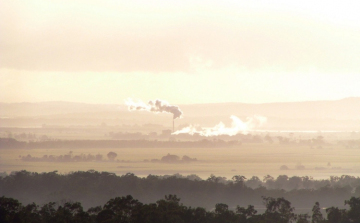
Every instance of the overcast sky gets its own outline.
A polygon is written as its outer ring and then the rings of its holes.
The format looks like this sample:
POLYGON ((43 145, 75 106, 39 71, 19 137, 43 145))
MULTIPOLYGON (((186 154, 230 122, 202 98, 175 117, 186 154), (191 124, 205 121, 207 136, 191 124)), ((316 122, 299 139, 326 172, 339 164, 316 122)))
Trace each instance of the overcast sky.
POLYGON ((286 101, 329 100, 360 96, 360 1, 240 1, 171 1, 134 0, 130 1, 58 0, 21 1, 11 0, 0 0, 0 102, 70 101, 92 103, 111 103, 122 104, 127 97, 145 100, 160 98, 173 103, 197 103, 230 102, 262 103, 286 101))

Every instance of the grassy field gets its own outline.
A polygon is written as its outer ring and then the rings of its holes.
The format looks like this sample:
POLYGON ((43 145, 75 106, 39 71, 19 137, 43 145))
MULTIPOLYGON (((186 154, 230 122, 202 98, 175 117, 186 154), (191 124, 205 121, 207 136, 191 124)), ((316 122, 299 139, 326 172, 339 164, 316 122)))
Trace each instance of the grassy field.
POLYGON ((344 175, 360 176, 360 151, 356 149, 346 149, 336 146, 325 147, 322 149, 312 149, 306 146, 270 144, 244 144, 240 146, 232 148, 169 148, 165 149, 133 148, 127 148, 115 149, 111 148, 95 149, 0 149, 0 172, 7 172, 23 170, 38 172, 45 172, 57 170, 61 173, 67 173, 73 171, 83 170, 84 171, 92 169, 99 171, 104 171, 113 172, 120 175, 130 172, 140 176, 146 176, 150 174, 161 175, 179 173, 183 175, 196 174, 203 178, 207 178, 212 174, 229 178, 235 175, 243 175, 247 177, 255 176, 262 177, 269 174, 275 177, 279 175, 298 176, 311 176, 315 178, 327 178, 333 175, 339 176, 344 175), (20 156, 26 156, 29 154, 33 157, 41 157, 44 155, 56 155, 56 156, 68 154, 71 150, 73 156, 82 154, 103 155, 103 161, 95 162, 26 162, 21 160, 20 156), (186 155, 192 158, 197 158, 198 162, 184 163, 162 163, 144 162, 143 159, 159 159, 169 153, 180 156, 186 155), (112 162, 108 161, 106 154, 111 151, 117 153, 116 162, 112 162), (290 169, 286 170, 280 170, 281 165, 285 165, 290 169), (299 169, 295 167, 301 164, 306 169, 299 169))

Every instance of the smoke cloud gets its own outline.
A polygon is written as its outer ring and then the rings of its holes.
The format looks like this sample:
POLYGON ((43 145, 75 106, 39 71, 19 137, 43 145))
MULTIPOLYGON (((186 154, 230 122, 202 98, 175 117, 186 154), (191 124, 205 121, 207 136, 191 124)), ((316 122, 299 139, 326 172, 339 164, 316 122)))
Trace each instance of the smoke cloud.
POLYGON ((181 118, 183 113, 182 112, 178 106, 171 105, 167 102, 162 100, 157 99, 154 101, 150 100, 147 104, 141 101, 135 102, 130 98, 125 101, 125 103, 130 111, 139 110, 143 110, 156 113, 164 113, 162 112, 168 113, 172 113, 173 115, 173 119, 181 118))
POLYGON ((262 116, 257 116, 257 115, 250 117, 247 118, 245 122, 233 115, 231 116, 232 122, 231 127, 227 127, 221 122, 215 126, 211 128, 203 127, 199 127, 193 126, 191 125, 173 133, 174 135, 183 134, 189 134, 191 135, 198 134, 202 136, 211 137, 209 136, 227 135, 232 136, 238 134, 238 133, 242 133, 246 134, 247 133, 254 128, 262 126, 267 120, 267 118, 262 116))

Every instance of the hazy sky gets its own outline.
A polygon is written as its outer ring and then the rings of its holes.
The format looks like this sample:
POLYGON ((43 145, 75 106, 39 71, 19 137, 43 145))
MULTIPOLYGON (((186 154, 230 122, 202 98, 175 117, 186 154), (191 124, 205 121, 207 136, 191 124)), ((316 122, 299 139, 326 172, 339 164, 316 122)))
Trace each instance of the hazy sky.
POLYGON ((243 102, 252 103, 262 103, 280 101, 327 100, 360 96, 360 1, 243 1, 239 0, 227 1, 167 1, 137 0, 128 1, 62 0, 46 0, 32 1, 0 0, 0 102, 71 101, 93 103, 123 103, 127 97, 146 100, 160 98, 173 103, 243 102))

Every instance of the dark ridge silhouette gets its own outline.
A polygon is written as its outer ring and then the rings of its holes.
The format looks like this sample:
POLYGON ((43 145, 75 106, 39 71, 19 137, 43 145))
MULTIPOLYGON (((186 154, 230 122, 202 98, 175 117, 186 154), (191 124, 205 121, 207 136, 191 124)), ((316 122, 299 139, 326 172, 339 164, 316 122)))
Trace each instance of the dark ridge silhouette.
POLYGON ((298 209, 306 212, 310 211, 315 202, 320 202, 323 207, 337 206, 343 208, 343 200, 353 196, 360 197, 360 178, 350 177, 352 176, 334 177, 328 180, 313 180, 308 177, 294 177, 280 176, 276 179, 266 175, 262 181, 257 176, 249 179, 239 175, 234 176, 230 181, 223 177, 211 175, 208 179, 204 180, 195 175, 183 176, 179 175, 159 176, 151 175, 142 178, 130 173, 119 176, 109 172, 83 171, 71 172, 67 174, 60 174, 56 171, 45 173, 28 172, 24 170, 0 178, 0 196, 12 197, 25 204, 33 202, 43 204, 53 201, 79 201, 86 207, 97 206, 102 204, 113 197, 131 194, 146 203, 152 203, 168 194, 176 194, 182 198, 185 205, 202 207, 211 209, 219 202, 227 203, 231 207, 238 205, 244 206, 251 204, 258 207, 263 205, 262 196, 271 197, 283 197, 291 202, 298 209))
POLYGON ((24 206, 18 200, 4 196, 0 197, 0 222, 8 223, 17 222, 79 222, 84 223, 107 222, 111 223, 115 222, 150 223, 167 223, 171 222, 202 223, 218 223, 222 222, 233 223, 289 223, 293 222, 302 223, 335 223, 360 222, 360 198, 352 197, 348 200, 345 200, 345 204, 349 206, 349 209, 341 209, 333 206, 326 209, 326 217, 321 213, 320 204, 316 201, 311 211, 312 214, 308 213, 304 214, 295 214, 295 209, 289 201, 281 197, 277 198, 262 196, 264 211, 258 212, 253 205, 249 205, 245 208, 238 205, 234 208, 229 207, 226 203, 216 203, 214 210, 208 211, 201 207, 188 207, 179 202, 182 200, 175 195, 170 194, 163 199, 158 200, 154 203, 144 204, 130 195, 112 198, 106 202, 103 206, 92 207, 85 211, 80 202, 66 201, 60 203, 50 202, 39 207, 35 202, 24 206))

